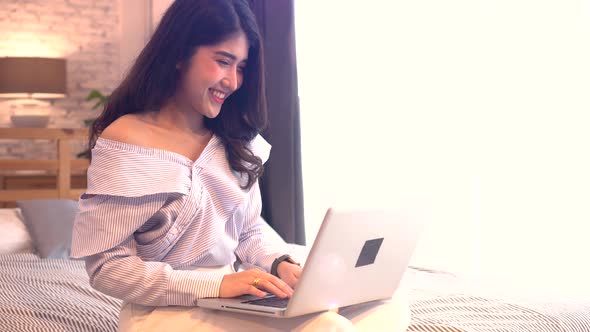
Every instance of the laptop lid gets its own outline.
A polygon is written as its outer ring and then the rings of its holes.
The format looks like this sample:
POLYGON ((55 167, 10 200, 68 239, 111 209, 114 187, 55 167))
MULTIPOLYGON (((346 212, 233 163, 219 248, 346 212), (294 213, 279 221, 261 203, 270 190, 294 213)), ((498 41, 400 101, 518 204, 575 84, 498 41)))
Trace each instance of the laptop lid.
POLYGON ((287 317, 300 315, 375 300, 391 298, 398 286, 408 265, 424 224, 423 218, 418 211, 401 209, 353 209, 329 208, 311 250, 297 287, 285 313, 287 317))

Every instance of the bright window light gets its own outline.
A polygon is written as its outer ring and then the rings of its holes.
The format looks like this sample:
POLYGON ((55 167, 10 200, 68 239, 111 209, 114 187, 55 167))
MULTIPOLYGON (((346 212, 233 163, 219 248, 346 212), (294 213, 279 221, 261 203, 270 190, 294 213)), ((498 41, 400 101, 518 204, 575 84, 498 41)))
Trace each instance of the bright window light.
POLYGON ((576 0, 549 1, 523 0, 323 1, 297 0, 295 4, 298 71, 302 129, 302 149, 307 240, 312 243, 326 208, 332 203, 406 205, 422 206, 430 211, 432 218, 414 255, 412 264, 446 270, 477 281, 490 281, 550 290, 590 298, 590 243, 590 44, 590 1, 576 0))

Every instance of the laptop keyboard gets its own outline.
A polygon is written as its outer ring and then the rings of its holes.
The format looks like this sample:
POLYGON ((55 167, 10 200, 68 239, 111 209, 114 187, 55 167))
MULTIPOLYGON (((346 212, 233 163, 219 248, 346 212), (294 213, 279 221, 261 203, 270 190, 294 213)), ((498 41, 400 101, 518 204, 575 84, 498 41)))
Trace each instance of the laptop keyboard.
POLYGON ((286 308, 289 300, 289 298, 281 298, 274 296, 270 296, 264 298, 252 300, 244 301, 242 303, 257 305, 273 307, 278 308, 286 308))

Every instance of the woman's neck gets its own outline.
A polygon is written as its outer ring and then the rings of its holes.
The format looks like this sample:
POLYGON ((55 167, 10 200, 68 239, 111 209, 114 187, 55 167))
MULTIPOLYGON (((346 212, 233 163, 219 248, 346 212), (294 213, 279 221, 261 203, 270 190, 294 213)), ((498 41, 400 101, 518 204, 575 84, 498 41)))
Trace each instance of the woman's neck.
POLYGON ((175 130, 175 132, 180 131, 189 134, 195 134, 201 136, 209 134, 209 130, 204 126, 204 116, 189 106, 180 102, 175 98, 171 98, 159 111, 150 114, 150 119, 159 126, 165 129, 175 130))

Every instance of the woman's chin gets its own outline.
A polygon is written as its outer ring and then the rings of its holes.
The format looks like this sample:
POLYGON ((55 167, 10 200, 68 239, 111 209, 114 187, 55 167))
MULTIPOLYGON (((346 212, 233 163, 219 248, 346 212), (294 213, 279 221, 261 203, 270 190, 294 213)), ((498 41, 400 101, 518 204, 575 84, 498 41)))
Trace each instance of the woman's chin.
POLYGON ((215 119, 220 113, 220 111, 210 111, 212 112, 207 112, 207 114, 204 114, 205 117, 211 119, 215 119))
POLYGON ((200 108, 202 109, 194 108, 199 111, 197 112, 200 114, 204 117, 209 119, 213 119, 217 117, 220 113, 221 109, 220 107, 212 107, 209 105, 208 104, 206 108, 200 108))
POLYGON ((210 104, 206 109, 205 107, 205 112, 203 112, 203 116, 210 119, 214 119, 215 118, 220 114, 221 110, 221 105, 214 104, 210 104))

